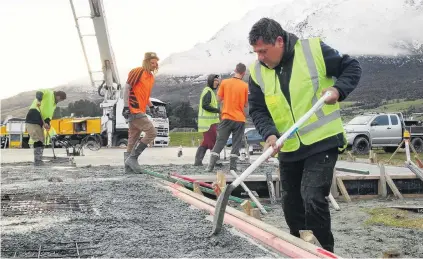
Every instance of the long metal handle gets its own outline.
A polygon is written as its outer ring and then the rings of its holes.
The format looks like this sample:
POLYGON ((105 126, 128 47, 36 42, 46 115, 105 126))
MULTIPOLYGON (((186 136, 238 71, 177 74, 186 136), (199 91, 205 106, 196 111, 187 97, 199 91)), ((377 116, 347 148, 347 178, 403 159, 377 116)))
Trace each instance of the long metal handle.
MULTIPOLYGON (((323 106, 326 99, 328 97, 332 94, 329 90, 325 95, 321 97, 313 107, 303 116, 280 137, 276 142, 276 146, 281 146, 284 141, 290 136, 296 132, 301 125, 305 122, 319 109, 323 106)), ((235 188, 242 182, 263 162, 275 151, 271 145, 264 153, 258 157, 258 159, 253 162, 238 178, 231 183, 235 188)))

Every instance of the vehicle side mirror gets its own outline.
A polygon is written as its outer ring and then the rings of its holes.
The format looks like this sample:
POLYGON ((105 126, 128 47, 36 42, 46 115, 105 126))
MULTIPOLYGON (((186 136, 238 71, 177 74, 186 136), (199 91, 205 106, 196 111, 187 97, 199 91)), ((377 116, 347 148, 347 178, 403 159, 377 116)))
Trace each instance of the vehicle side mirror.
POLYGON ((373 121, 370 126, 377 126, 379 124, 375 121, 373 121))

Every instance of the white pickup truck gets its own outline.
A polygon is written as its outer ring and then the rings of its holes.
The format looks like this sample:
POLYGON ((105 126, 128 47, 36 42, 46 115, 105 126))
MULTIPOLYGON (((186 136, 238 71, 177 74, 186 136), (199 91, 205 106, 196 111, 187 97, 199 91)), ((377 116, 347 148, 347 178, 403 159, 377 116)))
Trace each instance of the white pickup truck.
POLYGON ((357 116, 350 121, 344 126, 347 136, 348 146, 351 147, 354 154, 368 154, 371 148, 383 148, 385 152, 394 152, 402 142, 405 129, 407 129, 410 133, 411 138, 410 142, 419 153, 423 152, 423 126, 421 121, 404 120, 401 113, 370 113, 357 116))

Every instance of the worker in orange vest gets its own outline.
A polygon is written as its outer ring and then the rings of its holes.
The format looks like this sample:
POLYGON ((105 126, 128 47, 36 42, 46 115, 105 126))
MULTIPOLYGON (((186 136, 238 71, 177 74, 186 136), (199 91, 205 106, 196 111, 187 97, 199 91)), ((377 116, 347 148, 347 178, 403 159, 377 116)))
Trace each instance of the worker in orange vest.
POLYGON ((154 85, 155 79, 154 75, 158 70, 158 63, 159 59, 155 52, 147 52, 145 54, 142 66, 132 69, 129 73, 127 81, 124 90, 124 107, 122 115, 127 119, 129 123, 127 152, 124 153, 125 165, 125 173, 134 172, 141 173, 142 168, 140 166, 138 162, 138 158, 148 145, 150 143, 156 138, 157 132, 154 126, 147 116, 146 112, 147 104, 152 115, 155 116, 157 112, 150 99, 151 91, 154 85), (146 136, 140 138, 142 132, 144 132, 146 136))

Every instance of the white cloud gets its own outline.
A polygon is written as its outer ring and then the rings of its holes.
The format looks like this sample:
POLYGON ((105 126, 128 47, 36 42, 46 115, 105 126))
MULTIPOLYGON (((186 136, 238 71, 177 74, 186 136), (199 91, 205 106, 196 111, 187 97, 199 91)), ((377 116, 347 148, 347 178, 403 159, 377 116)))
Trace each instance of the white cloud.
MULTIPOLYGON (((0 34, 3 38, 0 42, 0 69, 2 76, 2 89, 0 93, 0 98, 5 98, 16 94, 22 91, 53 87, 83 77, 87 77, 87 70, 74 22, 69 2, 65 0, 15 0, 11 1, 0 1, 0 34)), ((172 53, 180 52, 189 49, 197 43, 206 41, 228 22, 241 18, 247 11, 261 5, 269 5, 277 1, 241 0, 233 0, 229 1, 221 0, 206 1, 190 0, 118 0, 104 0, 107 20, 113 48, 119 69, 121 74, 125 74, 129 68, 140 65, 145 51, 156 51, 162 60, 172 53)), ((88 0, 74 0, 78 14, 83 15, 89 13, 88 0)), ((92 55, 94 59, 93 64, 97 63, 97 70, 100 69, 98 56, 92 55)), ((96 51, 95 40, 92 50, 96 51)))

